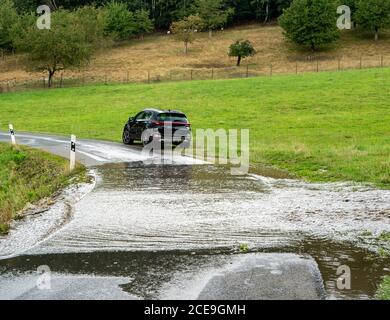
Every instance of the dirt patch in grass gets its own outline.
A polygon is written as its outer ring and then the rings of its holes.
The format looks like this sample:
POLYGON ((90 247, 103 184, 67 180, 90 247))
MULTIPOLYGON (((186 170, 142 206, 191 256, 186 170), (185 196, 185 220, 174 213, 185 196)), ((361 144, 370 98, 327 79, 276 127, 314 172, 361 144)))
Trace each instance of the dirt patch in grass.
POLYGON ((85 168, 80 165, 74 173, 70 174, 68 170, 68 162, 64 159, 34 149, 22 147, 12 148, 10 145, 1 143, 0 146, 0 234, 7 233, 11 220, 21 218, 20 211, 24 208, 54 193, 69 184, 71 180, 76 181, 80 181, 85 179, 85 168))

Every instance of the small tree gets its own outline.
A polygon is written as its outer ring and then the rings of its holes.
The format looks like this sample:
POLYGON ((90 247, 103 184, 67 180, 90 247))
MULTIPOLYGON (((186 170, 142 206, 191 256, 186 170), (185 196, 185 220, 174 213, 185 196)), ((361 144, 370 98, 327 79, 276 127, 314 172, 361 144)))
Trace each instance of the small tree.
POLYGON ((254 56, 256 53, 256 51, 253 46, 249 40, 238 40, 230 46, 229 52, 228 55, 233 57, 237 57, 237 66, 240 66, 242 59, 250 56, 254 56))
POLYGON ((134 19, 135 25, 136 31, 135 29, 136 34, 140 35, 141 39, 145 38, 144 37, 144 34, 153 31, 154 27, 153 22, 149 17, 149 12, 145 10, 139 10, 134 13, 134 19))
POLYGON ((379 31, 384 28, 390 26, 390 0, 359 0, 357 4, 356 20, 357 24, 365 29, 372 31, 376 42, 379 38, 379 31))
POLYGON ((202 18, 204 22, 204 26, 209 32, 209 36, 212 37, 212 33, 216 28, 221 27, 225 24, 230 16, 234 14, 234 8, 223 9, 223 0, 196 0, 194 6, 193 11, 202 18))
POLYGON ((10 0, 1 0, 0 3, 0 48, 1 48, 7 51, 10 51, 14 49, 13 37, 12 32, 13 34, 13 29, 18 23, 19 17, 17 12, 12 1, 10 0))
POLYGON ((295 0, 290 7, 284 11, 283 15, 279 19, 279 23, 285 32, 285 36, 296 44, 309 47, 313 51, 323 45, 330 44, 339 38, 339 31, 336 24, 337 18, 337 10, 335 1, 323 0, 295 0))
POLYGON ((177 40, 184 42, 184 51, 186 55, 188 52, 188 44, 193 42, 195 37, 195 33, 203 28, 203 20, 199 16, 195 15, 191 15, 179 21, 172 23, 171 27, 170 29, 175 36, 177 40))
POLYGON ((81 18, 79 13, 63 10, 59 10, 53 13, 51 17, 51 29, 39 30, 34 23, 28 25, 23 32, 18 32, 16 41, 17 49, 25 52, 27 56, 27 69, 33 71, 48 72, 48 86, 51 87, 54 75, 58 71, 66 69, 78 69, 88 64, 93 53, 94 53, 100 38, 103 32, 103 28, 99 18, 98 12, 91 9, 89 13, 95 12, 94 15, 81 18), (93 19, 94 24, 90 23, 93 19))

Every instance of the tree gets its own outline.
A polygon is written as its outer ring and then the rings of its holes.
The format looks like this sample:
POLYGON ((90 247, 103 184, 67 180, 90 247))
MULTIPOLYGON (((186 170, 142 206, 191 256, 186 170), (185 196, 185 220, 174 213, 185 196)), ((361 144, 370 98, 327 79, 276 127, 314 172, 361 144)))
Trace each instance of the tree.
POLYGON ((12 32, 13 28, 18 24, 19 16, 13 3, 11 0, 1 0, 0 3, 0 48, 1 48, 7 51, 10 51, 14 49, 14 45, 13 41, 12 32))
POLYGON ((184 42, 185 54, 187 54, 188 50, 188 44, 194 42, 194 34, 202 29, 204 24, 203 20, 199 16, 195 15, 191 15, 179 21, 172 23, 170 30, 175 36, 177 40, 184 42))
POLYGON ((228 55, 233 57, 237 57, 237 66, 240 66, 241 62, 242 59, 250 56, 254 56, 256 53, 256 51, 253 46, 249 40, 238 40, 230 46, 229 52, 228 55))
POLYGON ((136 10, 134 14, 134 20, 136 29, 135 31, 138 36, 139 34, 142 40, 144 38, 144 34, 153 31, 154 27, 153 22, 149 17, 149 12, 145 10, 136 10))
POLYGON ((376 42, 379 38, 379 31, 384 28, 390 26, 390 0, 360 0, 357 4, 356 20, 357 24, 365 29, 372 31, 376 42))
POLYGON ((105 23, 104 27, 105 35, 110 35, 116 40, 124 40, 128 39, 133 36, 136 32, 135 20, 134 15, 131 11, 128 10, 126 4, 112 1, 104 7, 105 19, 105 23))
POLYGON ((209 36, 212 37, 212 31, 217 28, 223 26, 231 15, 235 13, 233 8, 223 9, 223 0, 196 0, 193 11, 202 18, 204 22, 204 26, 209 32, 209 36))
POLYGON ((129 11, 127 5, 124 3, 112 1, 104 7, 105 24, 104 28, 105 34, 111 36, 116 40, 125 40, 129 39, 134 36, 139 35, 143 39, 144 34, 150 32, 154 29, 153 21, 149 17, 149 12, 145 10, 136 10, 135 12, 129 11))
POLYGON ((338 39, 339 35, 339 31, 336 24, 337 18, 337 10, 335 1, 323 0, 294 0, 291 6, 284 11, 283 15, 279 18, 279 22, 284 31, 285 36, 296 44, 306 46, 310 48, 313 51, 324 45, 329 44, 338 39))
POLYGON ((103 32, 103 27, 99 13, 96 9, 89 8, 88 11, 90 15, 86 17, 79 12, 71 12, 64 10, 59 10, 51 14, 51 29, 39 30, 34 23, 29 23, 27 27, 22 32, 18 32, 15 42, 18 50, 25 52, 27 56, 27 69, 33 71, 48 72, 48 86, 51 87, 54 75, 58 71, 66 69, 78 69, 88 64, 92 55, 96 49, 103 32))

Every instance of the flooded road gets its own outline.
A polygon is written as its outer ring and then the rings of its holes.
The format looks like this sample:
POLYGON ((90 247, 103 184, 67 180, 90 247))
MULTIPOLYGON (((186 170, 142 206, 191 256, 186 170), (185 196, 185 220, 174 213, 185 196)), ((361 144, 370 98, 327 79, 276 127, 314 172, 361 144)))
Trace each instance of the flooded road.
MULTIPOLYGON (((326 298, 372 298, 383 275, 389 274, 390 258, 381 258, 358 244, 358 236, 365 231, 374 234, 390 229, 390 192, 352 184, 310 184, 293 180, 283 180, 253 175, 231 176, 229 168, 211 165, 185 157, 176 157, 172 164, 145 165, 138 147, 129 148, 118 144, 82 139, 79 148, 79 160, 89 166, 96 178, 94 190, 72 204, 72 215, 69 220, 40 239, 28 241, 29 233, 39 228, 16 226, 9 238, 0 238, 0 298, 29 298, 22 289, 34 285, 37 267, 47 265, 60 284, 84 281, 91 283, 91 276, 102 277, 104 286, 119 288, 131 298, 197 298, 206 284, 198 279, 205 279, 213 271, 235 263, 245 255, 238 251, 242 244, 249 248, 249 255, 258 253, 295 254, 304 259, 311 258, 318 266, 326 292, 326 298), (351 268, 352 290, 339 290, 336 285, 337 267, 347 265, 351 268), (25 238, 24 245, 16 245, 10 240, 20 227, 25 238)), ((48 137, 25 134, 19 141, 30 146, 39 147, 63 156, 67 155, 67 140, 59 137, 48 137)), ((27 226, 47 226, 50 212, 37 217, 27 226)), ((114 297, 120 298, 121 294, 112 289, 114 297)), ((41 293, 34 298, 49 298, 41 293)))

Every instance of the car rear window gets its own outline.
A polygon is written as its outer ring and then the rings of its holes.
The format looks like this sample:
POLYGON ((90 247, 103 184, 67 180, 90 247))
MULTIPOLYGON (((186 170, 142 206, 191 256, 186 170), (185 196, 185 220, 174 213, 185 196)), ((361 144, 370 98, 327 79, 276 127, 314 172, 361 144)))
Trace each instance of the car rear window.
POLYGON ((174 122, 180 122, 187 123, 188 121, 185 115, 184 114, 172 113, 162 113, 157 116, 159 121, 174 122))

